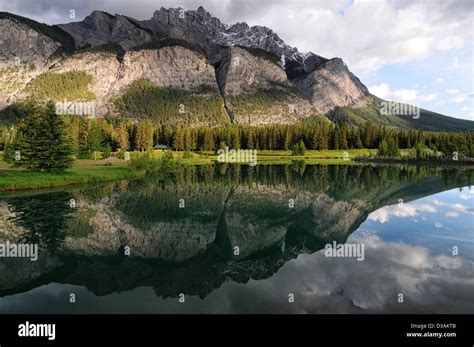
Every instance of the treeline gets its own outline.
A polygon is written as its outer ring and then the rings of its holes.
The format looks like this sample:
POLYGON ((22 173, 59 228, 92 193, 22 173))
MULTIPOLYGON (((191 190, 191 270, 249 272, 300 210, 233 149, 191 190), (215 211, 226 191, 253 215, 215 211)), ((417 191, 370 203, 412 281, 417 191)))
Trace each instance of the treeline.
MULTIPOLYGON (((163 124, 148 120, 136 121, 114 118, 92 119, 76 116, 64 116, 68 135, 75 153, 80 157, 89 157, 94 151, 146 151, 158 144, 165 145, 179 151, 214 151, 225 146, 236 149, 281 150, 292 150, 297 144, 313 150, 378 149, 384 151, 396 151, 400 149, 414 149, 419 151, 423 148, 449 155, 455 151, 462 155, 474 157, 473 132, 458 132, 454 133, 436 132, 427 132, 419 130, 391 130, 368 122, 362 127, 350 127, 346 122, 340 125, 326 124, 314 124, 274 125, 258 127, 242 125, 232 125, 225 127, 189 127, 185 123, 163 124)), ((0 151, 15 135, 15 129, 0 129, 0 151)))
POLYGON ((114 104, 118 112, 123 116, 138 119, 150 118, 155 122, 172 122, 181 121, 186 122, 191 121, 196 124, 202 124, 214 126, 219 124, 223 125, 230 121, 224 107, 224 102, 217 89, 210 86, 202 85, 191 92, 182 89, 167 87, 160 87, 147 80, 137 80, 130 84, 122 95, 114 100, 114 104))
POLYGON ((82 100, 87 101, 95 99, 95 94, 89 91, 89 86, 92 81, 92 76, 82 71, 70 71, 62 73, 48 72, 43 73, 30 82, 27 86, 26 89, 32 99, 39 100, 82 100))

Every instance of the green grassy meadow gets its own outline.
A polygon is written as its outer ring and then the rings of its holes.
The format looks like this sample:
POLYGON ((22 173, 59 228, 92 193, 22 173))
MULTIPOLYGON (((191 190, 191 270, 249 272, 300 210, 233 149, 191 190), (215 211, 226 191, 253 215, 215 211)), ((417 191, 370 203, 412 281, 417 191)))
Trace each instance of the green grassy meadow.
MULTIPOLYGON (((123 179, 132 179, 145 176, 143 172, 135 172, 129 169, 127 161, 115 159, 109 161, 112 165, 106 166, 106 160, 76 160, 71 169, 63 173, 29 172, 22 169, 12 168, 5 162, 0 159, 0 191, 5 191, 50 188, 75 184, 83 184, 123 179)), ((262 150, 257 152, 257 164, 288 164, 296 160, 303 160, 308 164, 351 164, 353 156, 362 156, 375 154, 376 150, 360 149, 362 150, 327 150, 321 151, 307 150, 304 156, 292 156, 290 151, 276 151, 262 150), (349 160, 344 160, 344 152, 349 153, 349 160)), ((182 158, 186 153, 173 151, 173 158, 186 165, 198 165, 209 164, 217 160, 217 155, 213 152, 191 153, 191 158, 182 158)), ((165 152, 155 151, 154 156, 159 159, 165 152)), ((139 155, 137 152, 131 155, 139 155)))

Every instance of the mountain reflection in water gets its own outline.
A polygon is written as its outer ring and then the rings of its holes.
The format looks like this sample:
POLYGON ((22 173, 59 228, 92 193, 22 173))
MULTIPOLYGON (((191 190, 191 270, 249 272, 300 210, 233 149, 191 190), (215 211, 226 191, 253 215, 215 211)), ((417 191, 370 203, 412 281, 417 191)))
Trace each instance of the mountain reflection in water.
POLYGON ((327 313, 376 312, 474 312, 473 235, 473 208, 470 190, 471 170, 465 168, 392 165, 266 165, 256 166, 222 165, 185 167, 172 176, 42 192, 6 195, 0 198, 0 239, 12 242, 37 243, 41 246, 38 262, 9 258, 0 259, 0 312, 200 312, 291 313, 296 312, 327 313), (410 224, 387 217, 413 216, 416 200, 437 194, 438 202, 465 206, 453 221, 462 221, 457 231, 459 255, 450 254, 453 242, 447 239, 432 246, 433 236, 427 237, 410 224), (360 262, 353 258, 327 258, 323 249, 327 243, 347 243, 349 237, 351 243, 365 244, 365 259, 360 262), (468 198, 456 202, 443 200, 443 192, 464 187, 468 198), (68 301, 70 292, 76 293, 79 302, 72 305, 68 301), (186 294, 186 304, 180 304, 177 299, 180 293, 186 294), (404 304, 397 301, 398 293, 404 293, 404 304), (295 303, 288 303, 289 293, 295 294, 295 303), (70 199, 75 199, 77 208, 69 208, 70 199))

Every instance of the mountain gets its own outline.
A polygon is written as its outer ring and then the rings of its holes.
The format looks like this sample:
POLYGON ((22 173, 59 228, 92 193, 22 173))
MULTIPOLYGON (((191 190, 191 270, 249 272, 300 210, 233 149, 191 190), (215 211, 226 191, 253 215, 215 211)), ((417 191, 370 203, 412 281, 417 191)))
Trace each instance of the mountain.
POLYGON ((382 100, 372 95, 340 58, 327 59, 312 53, 302 53, 287 44, 271 29, 261 26, 250 26, 245 23, 225 24, 201 7, 197 10, 185 11, 181 8, 162 9, 155 11, 151 19, 141 21, 122 15, 114 15, 101 11, 94 11, 82 21, 50 26, 10 13, 0 13, 0 107, 5 109, 0 115, 4 119, 11 119, 11 105, 29 97, 44 99, 75 101, 95 101, 97 116, 120 114, 135 118, 149 117, 161 122, 189 121, 193 125, 223 125, 232 123, 256 125, 293 123, 309 118, 324 122, 337 122, 346 121, 352 124, 363 124, 368 120, 391 127, 457 131, 474 130, 474 122, 452 118, 420 109, 420 117, 382 114, 382 100))

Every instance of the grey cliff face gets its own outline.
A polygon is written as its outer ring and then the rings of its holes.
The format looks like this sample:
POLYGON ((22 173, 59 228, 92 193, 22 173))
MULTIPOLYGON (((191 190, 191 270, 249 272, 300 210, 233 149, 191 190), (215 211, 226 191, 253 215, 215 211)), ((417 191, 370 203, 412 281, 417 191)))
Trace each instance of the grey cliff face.
POLYGON ((324 114, 330 111, 336 106, 362 106, 366 105, 369 95, 368 89, 351 73, 341 59, 334 58, 316 67, 313 71, 294 80, 293 81, 300 91, 304 95, 310 99, 320 113, 324 114))
POLYGON ((185 48, 177 46, 171 46, 158 49, 147 49, 126 52, 122 61, 117 60, 114 54, 105 54, 83 53, 74 55, 55 64, 49 71, 60 73, 77 70, 83 71, 94 77, 90 89, 96 96, 100 114, 113 113, 113 98, 121 94, 132 82, 142 79, 148 80, 158 86, 169 87, 191 90, 203 85, 218 89, 213 67, 207 61, 205 57, 200 54, 185 48))
POLYGON ((74 39, 77 48, 90 46, 94 47, 111 43, 117 43, 126 50, 152 40, 151 34, 136 25, 134 21, 124 16, 119 15, 113 16, 107 13, 99 11, 95 11, 81 22, 71 23, 59 25, 59 27, 70 34, 74 39))
POLYGON ((263 58, 257 57, 248 52, 244 49, 237 47, 230 47, 228 55, 217 70, 218 80, 222 91, 224 95, 236 95, 253 90, 257 88, 269 88, 272 82, 286 82, 287 78, 282 66, 269 61, 263 58))
POLYGON ((12 15, 6 14, 0 17, 0 29, 1 64, 12 69, 0 69, 0 79, 4 82, 0 92, 0 107, 4 107, 28 96, 25 90, 26 85, 40 74, 46 72, 84 71, 94 77, 89 89, 96 95, 99 116, 116 113, 111 100, 122 93, 128 85, 139 79, 146 79, 159 86, 192 90, 203 85, 218 89, 223 97, 229 117, 233 122, 257 125, 294 122, 317 113, 324 114, 339 106, 363 106, 369 101, 368 89, 353 75, 339 57, 329 60, 312 53, 302 54, 295 48, 288 45, 271 29, 260 26, 249 27, 246 23, 237 23, 230 26, 223 23, 200 6, 196 11, 185 11, 181 8, 156 10, 150 20, 140 21, 121 15, 113 15, 100 11, 94 11, 81 22, 75 22, 51 27, 12 15), (250 96, 263 90, 269 93, 276 90, 280 96, 268 109, 256 110, 250 106, 235 108, 236 103, 242 106, 250 96), (108 54, 86 51, 91 47, 118 45, 125 52, 108 54), (172 42, 161 48, 152 46, 164 40, 182 40, 188 43, 172 42), (202 50, 204 55, 199 54, 192 46, 202 50))
POLYGON ((60 45, 60 43, 55 41, 48 37, 36 31, 25 24, 13 18, 0 18, 0 67, 16 67, 22 65, 32 65, 36 67, 40 67, 44 66, 49 57, 53 54, 60 45))

